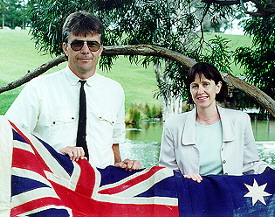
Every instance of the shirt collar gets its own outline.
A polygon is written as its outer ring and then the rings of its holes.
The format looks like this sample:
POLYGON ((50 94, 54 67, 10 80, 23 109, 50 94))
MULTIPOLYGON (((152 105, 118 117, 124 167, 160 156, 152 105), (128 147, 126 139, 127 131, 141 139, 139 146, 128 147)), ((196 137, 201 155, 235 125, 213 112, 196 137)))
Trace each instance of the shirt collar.
MULTIPOLYGON (((65 69, 65 73, 67 78, 69 81, 71 85, 77 85, 78 81, 79 83, 80 78, 73 73, 68 66, 65 69)), ((86 80, 88 85, 91 86, 95 84, 95 83, 99 78, 99 74, 95 73, 94 75, 90 77, 86 80)))

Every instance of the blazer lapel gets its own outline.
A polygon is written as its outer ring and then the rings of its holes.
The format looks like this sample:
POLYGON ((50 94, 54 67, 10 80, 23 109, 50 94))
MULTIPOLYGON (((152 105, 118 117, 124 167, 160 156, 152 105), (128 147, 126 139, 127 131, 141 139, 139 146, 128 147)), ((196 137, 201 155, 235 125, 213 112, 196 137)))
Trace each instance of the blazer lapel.
POLYGON ((185 145, 194 145, 195 143, 195 126, 196 112, 196 108, 193 109, 193 110, 188 113, 184 124, 182 135, 182 144, 185 145))
POLYGON ((236 138, 234 131, 234 128, 231 119, 232 117, 229 116, 224 108, 217 106, 220 116, 222 124, 223 136, 223 142, 230 142, 235 140, 236 138))

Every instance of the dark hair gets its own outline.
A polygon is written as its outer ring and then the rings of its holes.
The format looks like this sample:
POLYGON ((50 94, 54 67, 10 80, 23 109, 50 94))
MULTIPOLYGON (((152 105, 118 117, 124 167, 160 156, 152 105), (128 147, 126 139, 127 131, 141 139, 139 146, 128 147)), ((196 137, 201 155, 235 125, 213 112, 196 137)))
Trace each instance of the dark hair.
MULTIPOLYGON (((188 89, 193 81, 194 81, 197 74, 201 77, 203 74, 207 79, 212 80, 216 83, 214 84, 218 84, 219 81, 222 82, 222 86, 220 91, 216 96, 216 100, 219 101, 224 101, 228 93, 228 89, 227 85, 224 80, 223 80, 221 75, 217 68, 211 64, 203 62, 199 62, 197 63, 189 69, 187 76, 186 85, 188 89)), ((191 95, 190 91, 186 91, 188 92, 188 103, 194 103, 191 95)))
POLYGON ((63 26, 62 31, 63 42, 68 42, 69 34, 73 34, 77 36, 82 36, 82 35, 86 37, 89 34, 100 34, 101 36, 101 43, 103 42, 104 34, 104 27, 101 21, 95 16, 85 11, 80 11, 82 12, 75 12, 71 14, 67 17, 63 26))

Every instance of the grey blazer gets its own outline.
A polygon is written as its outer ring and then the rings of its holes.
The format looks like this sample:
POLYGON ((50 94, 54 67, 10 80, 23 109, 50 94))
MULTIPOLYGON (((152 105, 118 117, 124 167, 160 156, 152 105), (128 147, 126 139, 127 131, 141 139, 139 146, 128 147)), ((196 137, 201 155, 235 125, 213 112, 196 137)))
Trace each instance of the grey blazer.
MULTIPOLYGON (((227 109, 217 106, 221 119, 223 134, 223 141, 221 151, 223 174, 236 175, 262 173, 269 164, 260 161, 257 151, 255 141, 252 130, 249 115, 241 111, 229 109, 227 109)), ((177 115, 169 119, 164 123, 162 138, 159 165, 167 167, 175 170, 179 170, 182 174, 195 173, 199 174, 199 151, 197 148, 195 141, 195 130, 196 108, 192 110, 192 111, 177 115)))

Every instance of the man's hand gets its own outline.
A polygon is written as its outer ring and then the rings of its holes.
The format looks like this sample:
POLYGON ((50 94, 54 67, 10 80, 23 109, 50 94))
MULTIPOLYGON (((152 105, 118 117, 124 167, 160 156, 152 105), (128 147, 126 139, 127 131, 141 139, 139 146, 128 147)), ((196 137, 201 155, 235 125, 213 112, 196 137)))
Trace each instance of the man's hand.
POLYGON ((114 166, 122 168, 128 171, 130 171, 142 169, 142 165, 139 161, 126 159, 125 160, 117 163, 116 162, 114 166))
POLYGON ((68 155, 71 161, 77 161, 81 159, 86 159, 85 154, 85 153, 82 147, 68 146, 66 147, 62 149, 61 149, 60 153, 64 155, 68 155))
POLYGON ((185 177, 183 178, 193 179, 191 180, 195 181, 199 183, 203 180, 201 176, 198 174, 188 174, 183 176, 185 177))

